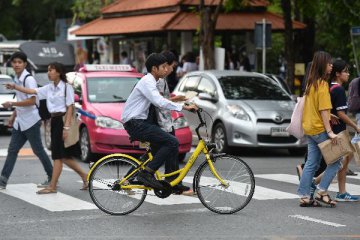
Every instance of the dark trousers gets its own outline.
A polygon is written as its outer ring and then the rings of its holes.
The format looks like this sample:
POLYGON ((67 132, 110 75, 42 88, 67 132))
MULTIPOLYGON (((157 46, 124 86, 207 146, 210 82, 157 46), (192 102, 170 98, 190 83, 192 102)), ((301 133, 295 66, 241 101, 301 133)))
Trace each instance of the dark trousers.
POLYGON ((125 123, 124 126, 126 130, 132 139, 142 141, 147 141, 151 143, 151 147, 156 149, 156 153, 154 153, 154 159, 146 166, 155 171, 159 169, 162 164, 166 162, 166 165, 173 165, 178 157, 178 147, 179 143, 176 137, 162 130, 159 126, 152 124, 145 120, 136 119, 132 119, 125 123))
MULTIPOLYGON (((176 171, 179 169, 179 161, 177 156, 174 160, 175 161, 166 161, 165 164, 165 172, 166 174, 169 173, 176 171)), ((158 152, 158 148, 156 145, 152 144, 151 145, 151 151, 154 155, 158 152)), ((177 178, 178 174, 170 177, 168 177, 165 179, 169 182, 177 178)), ((169 133, 174 136, 175 136, 175 131, 174 129, 170 132, 169 133)))

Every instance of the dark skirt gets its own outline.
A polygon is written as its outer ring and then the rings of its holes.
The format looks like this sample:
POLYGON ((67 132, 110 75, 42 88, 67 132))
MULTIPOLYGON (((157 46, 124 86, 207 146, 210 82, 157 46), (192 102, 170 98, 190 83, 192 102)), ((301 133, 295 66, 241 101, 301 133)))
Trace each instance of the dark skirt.
POLYGON ((71 157, 79 158, 81 155, 81 151, 80 147, 79 142, 74 145, 67 148, 64 147, 63 134, 63 118, 62 116, 58 116, 56 117, 52 117, 51 120, 51 143, 52 159, 55 160, 66 158, 73 158, 71 157))

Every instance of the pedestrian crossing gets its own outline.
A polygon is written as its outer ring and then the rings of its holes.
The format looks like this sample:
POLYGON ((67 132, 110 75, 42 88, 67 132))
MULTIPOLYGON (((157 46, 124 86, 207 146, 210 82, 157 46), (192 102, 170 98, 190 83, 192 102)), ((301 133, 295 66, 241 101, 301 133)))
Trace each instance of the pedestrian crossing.
MULTIPOLYGON (((51 212, 87 210, 98 209, 90 200, 86 201, 61 192, 61 187, 56 194, 39 195, 35 193, 38 189, 36 185, 32 183, 25 183, 23 184, 8 184, 6 190, 0 190, 0 199, 3 194, 16 198, 51 212)), ((282 200, 297 199, 296 191, 299 181, 297 175, 285 174, 257 174, 255 177, 257 182, 262 182, 261 179, 266 181, 267 188, 258 183, 255 188, 253 200, 282 200), (290 185, 286 188, 291 190, 291 192, 287 192, 279 189, 279 182, 290 185), (273 187, 268 187, 270 183, 275 183, 273 187)), ((167 198, 163 199, 156 197, 151 190, 146 198, 145 202, 156 205, 164 205, 195 204, 200 204, 199 200, 196 196, 172 195, 167 198)), ((346 185, 347 191, 354 195, 360 195, 360 172, 357 172, 358 176, 348 176, 348 178, 352 180, 346 185)), ((232 182, 236 186, 234 194, 242 195, 245 188, 243 184, 232 182)), ((191 175, 184 178, 183 182, 192 187, 193 178, 191 175)), ((338 183, 332 183, 328 191, 334 192, 338 191, 338 183)), ((213 181, 211 177, 206 178, 208 179, 204 179, 204 183, 213 181)), ((84 190, 83 194, 87 194, 86 198, 88 199, 88 192, 84 190)))

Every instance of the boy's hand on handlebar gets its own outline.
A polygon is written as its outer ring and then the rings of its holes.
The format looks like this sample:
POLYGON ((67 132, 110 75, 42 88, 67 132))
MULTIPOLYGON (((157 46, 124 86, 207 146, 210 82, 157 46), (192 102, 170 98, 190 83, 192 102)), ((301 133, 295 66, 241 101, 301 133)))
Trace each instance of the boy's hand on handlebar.
POLYGON ((193 104, 184 104, 183 109, 193 112, 195 112, 199 109, 198 106, 192 103, 193 104))

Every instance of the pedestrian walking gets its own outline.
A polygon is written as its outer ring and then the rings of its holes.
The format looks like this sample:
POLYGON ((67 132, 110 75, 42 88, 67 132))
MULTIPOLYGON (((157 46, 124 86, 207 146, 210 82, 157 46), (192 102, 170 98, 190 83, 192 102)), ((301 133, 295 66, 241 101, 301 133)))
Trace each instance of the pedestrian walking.
MULTIPOLYGON (((331 118, 332 131, 336 134, 340 133, 342 131, 346 130, 346 125, 348 125, 354 129, 359 135, 360 129, 347 115, 347 108, 348 110, 346 95, 343 86, 344 83, 348 82, 349 76, 349 71, 347 63, 345 61, 338 59, 333 62, 333 66, 332 71, 330 77, 331 83, 330 87, 330 91, 332 107, 331 114, 338 118, 331 118)), ((339 191, 337 192, 335 200, 343 202, 350 202, 359 201, 359 197, 352 195, 346 191, 346 177, 349 163, 353 157, 353 153, 344 157, 342 161, 342 168, 338 171, 337 176, 339 191)), ((326 163, 322 157, 321 164, 319 170, 321 170, 320 174, 315 174, 316 178, 314 180, 315 185, 320 183, 321 179, 323 175, 322 173, 326 168, 326 163)), ((301 166, 297 166, 299 174, 302 173, 301 166)))
POLYGON ((57 192, 57 183, 62 171, 63 163, 65 164, 79 174, 83 182, 81 190, 85 190, 88 188, 87 175, 81 168, 79 164, 72 158, 75 156, 80 156, 80 147, 78 143, 67 148, 64 147, 64 141, 68 136, 69 127, 71 123, 73 111, 75 111, 74 106, 74 91, 71 85, 67 84, 67 81, 63 64, 55 62, 48 65, 48 76, 51 83, 39 88, 32 89, 13 84, 7 84, 7 88, 23 92, 29 94, 37 94, 39 100, 43 99, 47 99, 47 107, 51 115, 51 143, 52 158, 54 161, 54 165, 51 183, 45 188, 37 192, 39 194, 48 194, 57 192), (63 115, 66 118, 63 120, 63 115))
MULTIPOLYGON (((33 94, 28 94, 16 91, 17 102, 6 102, 2 103, 4 108, 16 107, 8 122, 8 126, 13 128, 11 138, 5 163, 2 170, 0 178, 0 189, 5 189, 9 178, 13 170, 19 151, 28 140, 34 153, 40 160, 48 177, 44 182, 38 185, 40 187, 49 185, 52 175, 53 167, 49 158, 43 147, 40 134, 41 120, 36 104, 36 96, 33 94)), ((14 86, 24 86, 27 88, 36 88, 37 84, 35 80, 26 69, 27 63, 27 55, 22 52, 15 52, 10 59, 12 67, 15 73, 14 79, 15 83, 14 86)))
POLYGON ((316 186, 317 190, 315 198, 316 201, 313 200, 310 193, 314 175, 319 167, 322 156, 318 144, 330 138, 336 144, 337 136, 332 130, 330 124, 330 110, 332 109, 331 100, 327 79, 328 79, 332 69, 331 57, 329 53, 322 51, 318 51, 314 55, 306 85, 305 96, 305 101, 302 124, 308 143, 308 158, 304 167, 297 192, 300 197, 300 207, 309 207, 318 206, 320 202, 333 207, 337 204, 332 200, 327 191, 331 182, 340 168, 341 165, 339 159, 332 164, 328 165, 319 184, 316 186))

